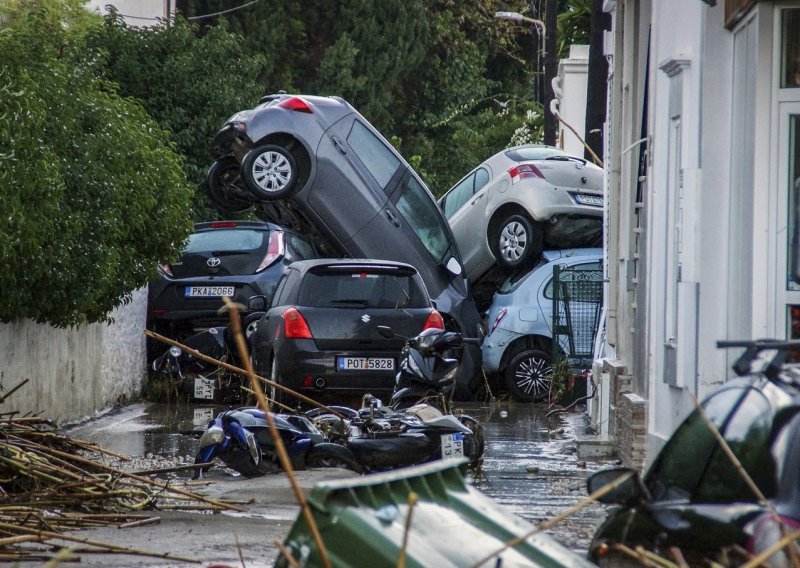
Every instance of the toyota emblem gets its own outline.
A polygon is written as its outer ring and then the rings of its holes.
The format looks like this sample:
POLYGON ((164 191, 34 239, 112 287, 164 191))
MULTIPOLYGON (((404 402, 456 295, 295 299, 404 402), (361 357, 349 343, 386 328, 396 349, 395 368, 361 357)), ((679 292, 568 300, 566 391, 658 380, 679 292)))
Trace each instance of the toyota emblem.
POLYGON ((365 314, 361 316, 361 319, 363 323, 368 323, 371 319, 371 317, 367 314, 365 314))
POLYGON ((215 257, 210 257, 207 261, 207 265, 210 267, 216 267, 220 265, 221 264, 221 260, 219 258, 215 257))

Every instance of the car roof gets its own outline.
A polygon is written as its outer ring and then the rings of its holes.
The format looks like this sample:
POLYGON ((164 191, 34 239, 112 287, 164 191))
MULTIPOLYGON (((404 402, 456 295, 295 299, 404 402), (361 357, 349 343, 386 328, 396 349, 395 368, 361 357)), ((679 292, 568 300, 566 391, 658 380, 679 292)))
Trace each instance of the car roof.
POLYGON ((301 272, 306 272, 313 269, 335 267, 362 267, 366 268, 373 267, 380 267, 401 268, 405 270, 410 270, 417 274, 417 270, 410 264, 395 261, 372 259, 313 259, 309 260, 296 261, 289 266, 301 272))

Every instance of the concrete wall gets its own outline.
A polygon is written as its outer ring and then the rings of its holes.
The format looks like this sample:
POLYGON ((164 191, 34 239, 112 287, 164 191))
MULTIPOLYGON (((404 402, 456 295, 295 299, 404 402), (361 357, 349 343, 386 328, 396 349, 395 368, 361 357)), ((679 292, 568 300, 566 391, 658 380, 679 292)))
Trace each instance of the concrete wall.
POLYGON ((29 382, 0 405, 0 413, 16 411, 21 415, 29 413, 39 414, 60 424, 84 418, 110 407, 122 398, 138 395, 146 377, 144 332, 147 300, 146 288, 134 293, 132 302, 113 311, 114 324, 87 324, 78 328, 60 329, 27 320, 11 324, 0 324, 0 396, 27 378, 29 382))
POLYGON ((562 92, 560 96, 559 115, 578 133, 578 137, 560 121, 558 125, 557 132, 559 141, 563 142, 562 148, 569 153, 581 157, 585 154, 583 144, 585 125, 588 76, 589 45, 570 45, 569 58, 559 60, 558 75, 562 92))

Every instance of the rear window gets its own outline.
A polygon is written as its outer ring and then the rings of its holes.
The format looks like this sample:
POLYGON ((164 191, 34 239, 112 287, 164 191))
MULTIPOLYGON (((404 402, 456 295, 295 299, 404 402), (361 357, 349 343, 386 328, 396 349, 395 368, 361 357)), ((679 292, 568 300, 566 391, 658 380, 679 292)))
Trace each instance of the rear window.
POLYGON ((565 156, 569 155, 565 152, 556 148, 540 147, 533 147, 529 148, 519 148, 507 151, 506 156, 510 159, 519 162, 531 160, 543 160, 555 156, 565 156))
POLYGON ((266 231, 242 229, 217 229, 215 230, 193 233, 189 237, 184 253, 236 251, 251 251, 262 247, 270 234, 266 231))
POLYGON ((413 272, 392 273, 369 271, 342 271, 326 270, 307 273, 301 286, 298 301, 299 305, 312 307, 365 308, 424 308, 429 306, 426 296, 413 272))

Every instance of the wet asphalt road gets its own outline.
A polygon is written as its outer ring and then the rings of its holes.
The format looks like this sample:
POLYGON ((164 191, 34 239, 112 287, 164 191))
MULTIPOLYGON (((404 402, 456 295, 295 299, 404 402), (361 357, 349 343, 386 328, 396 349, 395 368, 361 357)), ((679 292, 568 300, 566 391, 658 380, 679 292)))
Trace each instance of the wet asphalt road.
MULTIPOLYGON (((545 420, 546 407, 539 405, 529 405, 510 402, 474 403, 456 405, 481 421, 485 426, 486 452, 482 469, 473 481, 475 487, 533 524, 538 524, 575 505, 586 496, 585 479, 591 472, 609 466, 610 462, 581 462, 575 454, 575 437, 584 433, 584 416, 578 412, 550 418, 550 429, 545 420)), ((75 438, 88 439, 109 450, 131 456, 133 461, 125 469, 138 470, 192 463, 199 435, 210 417, 222 408, 188 404, 148 404, 131 405, 79 427, 70 428, 66 433, 75 438)), ((585 554, 593 531, 605 515, 601 505, 592 505, 549 529, 547 533, 577 553, 585 554)))

